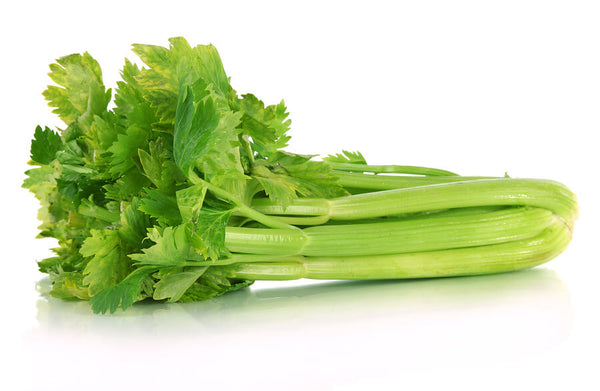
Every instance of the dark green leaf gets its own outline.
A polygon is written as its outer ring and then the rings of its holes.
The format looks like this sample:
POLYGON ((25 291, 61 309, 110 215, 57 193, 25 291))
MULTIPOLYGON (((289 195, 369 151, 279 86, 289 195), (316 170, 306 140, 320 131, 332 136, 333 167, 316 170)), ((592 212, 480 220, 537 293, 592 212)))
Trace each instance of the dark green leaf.
POLYGON ((103 186, 106 193, 106 198, 118 201, 130 201, 132 197, 141 195, 144 188, 150 185, 149 180, 138 170, 134 168, 129 170, 123 175, 112 183, 103 186))
POLYGON ((182 90, 178 101, 174 137, 174 158, 181 171, 187 175, 191 169, 198 168, 210 182, 218 184, 227 179, 236 179, 243 180, 244 176, 237 148, 239 144, 238 139, 239 130, 236 129, 242 114, 229 111, 223 112, 218 110, 214 99, 210 97, 195 103, 193 90, 189 87, 182 90))
POLYGON ((148 143, 149 153, 141 149, 138 152, 140 160, 145 176, 155 185, 157 189, 165 194, 169 195, 173 194, 178 183, 185 182, 185 178, 173 160, 172 154, 164 145, 163 138, 159 138, 148 143))
POLYGON ((176 225, 180 224, 182 220, 175 197, 165 195, 165 194, 155 189, 147 188, 145 191, 145 196, 140 199, 140 210, 157 220, 159 224, 168 225, 176 225))
POLYGON ((147 146, 148 140, 151 136, 147 130, 140 128, 136 126, 132 126, 126 130, 126 134, 119 134, 116 141, 110 146, 108 150, 111 154, 111 166, 109 171, 114 175, 122 175, 130 169, 134 167, 139 158, 138 150, 147 146))
POLYGON ((113 313, 120 307, 124 310, 131 306, 135 302, 143 298, 140 292, 143 288, 143 282, 151 274, 159 269, 154 266, 145 266, 137 269, 132 272, 119 283, 104 289, 90 299, 91 306, 94 313, 104 313, 108 312, 113 313))
POLYGON ((147 230, 150 226, 150 220, 146 214, 142 212, 141 207, 142 200, 134 197, 130 203, 123 202, 121 206, 123 210, 121 214, 120 225, 118 232, 121 239, 134 249, 145 247, 143 242, 147 234, 147 230))
POLYGON ((48 164, 54 160, 57 152, 63 148, 63 144, 60 135, 56 133, 47 127, 43 129, 39 126, 37 126, 34 134, 34 138, 31 143, 31 159, 36 163, 44 165, 48 164))

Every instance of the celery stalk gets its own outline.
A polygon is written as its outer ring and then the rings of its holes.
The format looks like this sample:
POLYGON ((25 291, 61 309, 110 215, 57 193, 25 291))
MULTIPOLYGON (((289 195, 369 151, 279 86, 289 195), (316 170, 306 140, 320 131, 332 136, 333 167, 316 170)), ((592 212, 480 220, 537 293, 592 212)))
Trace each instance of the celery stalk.
POLYGON ((554 218, 552 223, 539 234, 531 238, 490 245, 454 249, 374 256, 322 257, 283 257, 277 262, 249 262, 232 264, 227 267, 229 275, 235 278, 257 280, 284 280, 304 278, 317 279, 392 279, 442 277, 486 274, 513 271, 534 267, 555 257, 565 249, 571 238, 571 230, 561 218, 554 218))
POLYGON ((314 226, 306 228, 301 231, 261 228, 227 227, 226 246, 231 252, 242 253, 318 256, 342 256, 391 254, 415 252, 493 244, 535 236, 548 226, 553 218, 553 214, 549 210, 537 208, 520 207, 464 216, 458 215, 443 215, 423 216, 388 222, 314 226))
POLYGON ((577 217, 578 209, 575 195, 565 186, 555 181, 535 179, 495 178, 446 183, 352 195, 329 200, 319 199, 296 199, 286 208, 267 199, 257 199, 253 204, 254 209, 266 214, 277 215, 312 216, 321 215, 333 220, 357 220, 369 218, 444 209, 496 205, 511 206, 522 205, 547 209, 560 216, 571 225, 577 217))

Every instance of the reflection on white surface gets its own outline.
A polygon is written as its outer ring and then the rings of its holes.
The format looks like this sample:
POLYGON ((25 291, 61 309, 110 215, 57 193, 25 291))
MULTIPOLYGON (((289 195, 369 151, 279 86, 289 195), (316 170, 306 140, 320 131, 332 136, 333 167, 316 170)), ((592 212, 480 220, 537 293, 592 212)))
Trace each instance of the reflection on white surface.
POLYGON ((482 360, 517 360, 555 347, 567 338, 571 324, 571 309, 568 290, 555 272, 543 269, 487 276, 405 281, 349 282, 328 282, 292 287, 262 288, 259 283, 251 289, 233 293, 204 302, 181 304, 141 303, 111 316, 94 315, 86 302, 65 302, 42 295, 38 302, 38 325, 28 337, 36 360, 56 359, 59 355, 83 372, 90 364, 128 367, 128 371, 145 370, 150 366, 179 373, 183 382, 187 371, 196 374, 200 370, 207 381, 225 382, 232 377, 219 363, 236 366, 236 374, 251 384, 258 368, 268 365, 271 379, 282 381, 300 368, 313 376, 338 374, 343 379, 395 374, 400 368, 420 370, 430 365, 444 363, 449 366, 470 363, 476 364, 482 360))

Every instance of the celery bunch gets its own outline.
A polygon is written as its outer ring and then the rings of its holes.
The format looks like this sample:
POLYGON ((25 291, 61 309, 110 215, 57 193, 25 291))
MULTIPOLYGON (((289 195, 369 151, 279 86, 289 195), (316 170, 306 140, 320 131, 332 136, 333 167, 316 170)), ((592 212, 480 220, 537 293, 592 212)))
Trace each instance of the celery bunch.
POLYGON ((41 271, 51 276, 53 297, 90 300, 95 312, 115 311, 146 299, 172 302, 202 300, 251 285, 254 280, 319 279, 377 279, 434 277, 494 273, 528 268, 546 262, 564 250, 570 240, 578 209, 575 196, 561 183, 535 179, 464 177, 444 170, 410 166, 371 166, 359 152, 345 152, 318 160, 286 151, 290 122, 285 104, 266 105, 252 94, 239 95, 232 87, 216 50, 212 45, 191 47, 183 38, 172 38, 169 47, 134 45, 134 51, 147 66, 141 68, 126 60, 114 97, 114 109, 109 107, 113 93, 104 86, 99 65, 88 53, 65 56, 52 63, 50 77, 57 85, 48 87, 44 95, 66 126, 61 130, 37 127, 31 146, 31 168, 24 184, 40 201, 40 236, 58 238, 55 256, 38 262, 41 271))

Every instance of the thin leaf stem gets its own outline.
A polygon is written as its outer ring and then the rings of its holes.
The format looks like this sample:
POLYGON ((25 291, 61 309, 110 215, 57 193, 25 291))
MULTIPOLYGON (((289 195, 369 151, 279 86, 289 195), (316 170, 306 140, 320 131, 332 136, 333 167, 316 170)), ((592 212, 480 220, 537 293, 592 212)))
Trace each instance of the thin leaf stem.
POLYGON ((417 166, 395 165, 372 165, 356 163, 341 163, 327 162, 335 170, 341 171, 358 172, 382 173, 401 174, 421 175, 432 176, 458 176, 458 174, 445 170, 433 168, 417 166))
POLYGON ((217 196, 229 202, 235 206, 235 212, 252 219, 271 228, 290 229, 298 230, 299 228, 296 227, 281 221, 276 218, 264 214, 248 206, 244 202, 225 190, 208 182, 194 174, 189 176, 194 184, 200 184, 217 196))

